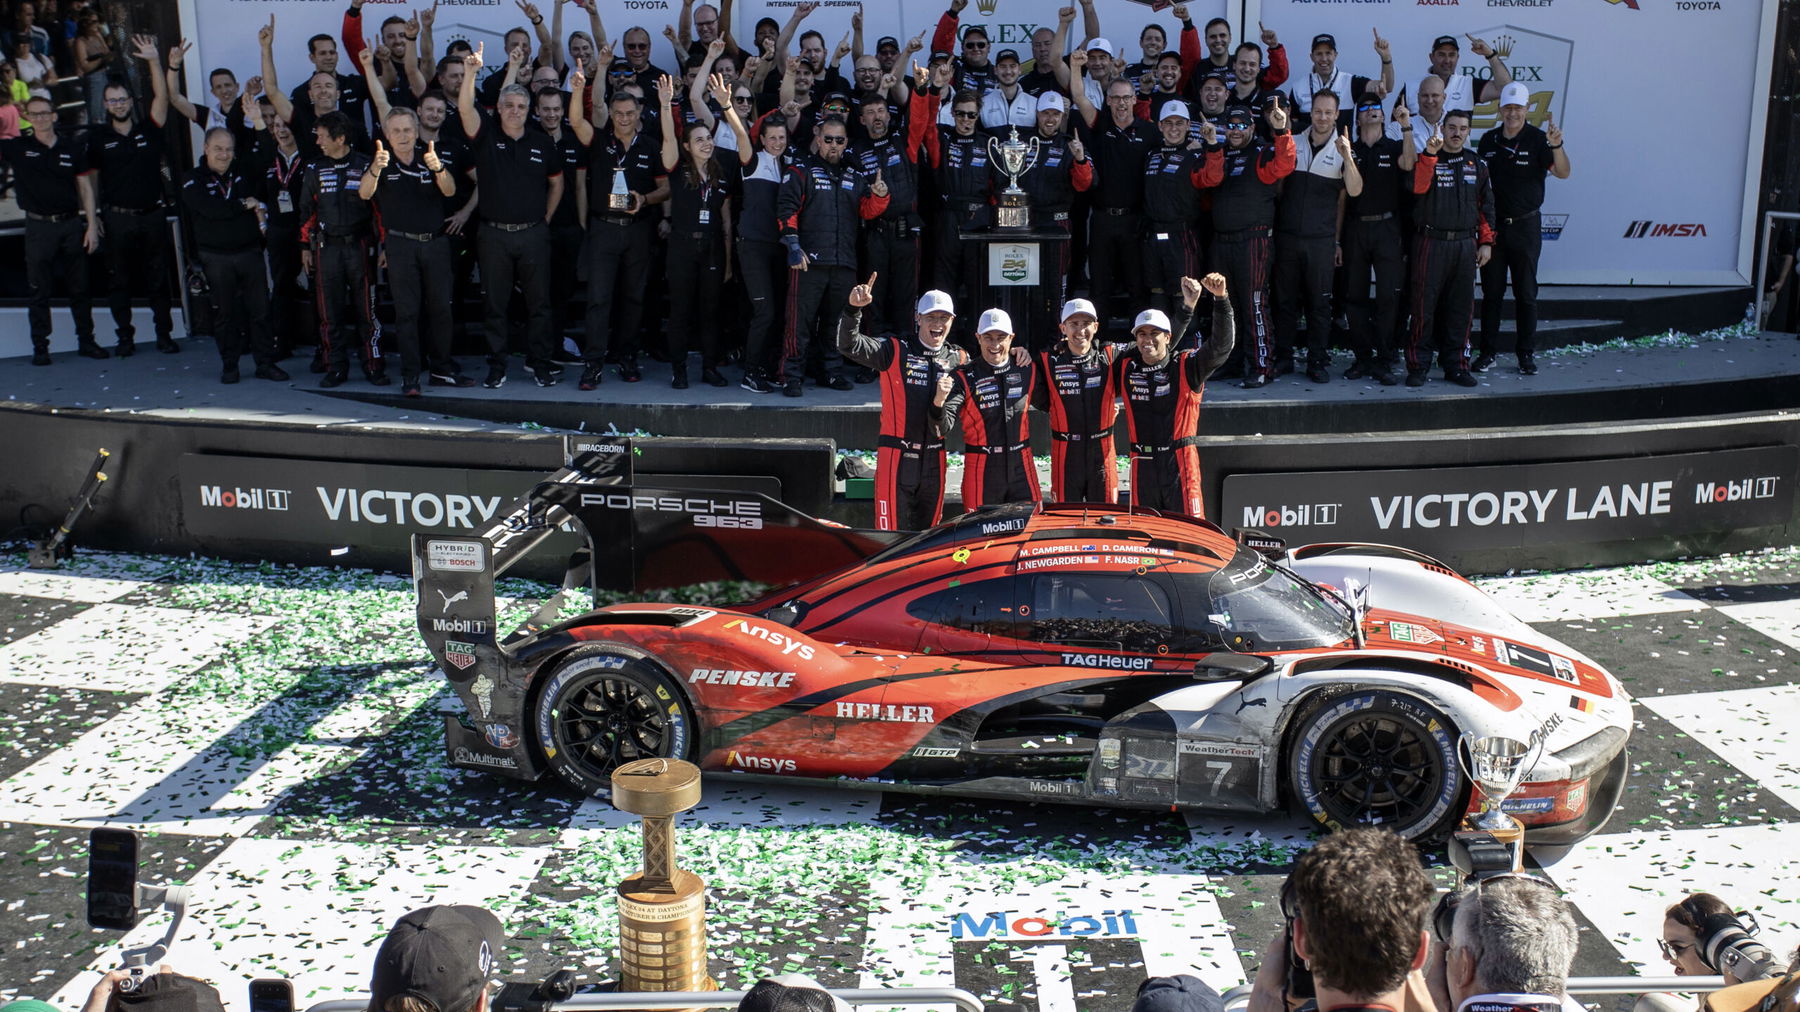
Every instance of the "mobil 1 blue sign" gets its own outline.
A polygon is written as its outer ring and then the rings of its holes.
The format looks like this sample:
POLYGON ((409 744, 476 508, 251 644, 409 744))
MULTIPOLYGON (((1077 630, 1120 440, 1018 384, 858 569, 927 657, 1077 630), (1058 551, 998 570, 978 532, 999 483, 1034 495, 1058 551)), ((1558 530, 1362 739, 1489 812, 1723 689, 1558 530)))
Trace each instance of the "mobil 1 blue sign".
POLYGON ((1256 527, 1280 536, 1291 545, 1317 541, 1389 541, 1428 552, 1611 541, 1785 525, 1791 520, 1800 447, 1782 445, 1708 452, 1531 464, 1362 471, 1238 474, 1225 477, 1221 527, 1256 527))

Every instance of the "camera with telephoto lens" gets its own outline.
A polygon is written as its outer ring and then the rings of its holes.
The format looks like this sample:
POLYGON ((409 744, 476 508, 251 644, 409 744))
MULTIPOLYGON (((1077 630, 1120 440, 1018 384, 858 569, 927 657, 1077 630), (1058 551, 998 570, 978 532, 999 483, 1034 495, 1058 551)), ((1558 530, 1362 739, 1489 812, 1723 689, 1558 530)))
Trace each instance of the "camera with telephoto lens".
POLYGON ((1447 845, 1447 855, 1462 877, 1459 884, 1441 895, 1432 915, 1432 925, 1438 939, 1447 946, 1450 941, 1458 900, 1464 886, 1500 876, 1515 874, 1512 848, 1490 833, 1482 831, 1459 831, 1451 835, 1447 845))
POLYGON ((1734 913, 1714 913, 1703 918, 1697 936, 1696 952, 1708 968, 1720 973, 1727 973, 1744 982, 1780 977, 1786 974, 1787 966, 1779 961, 1771 949, 1755 937, 1760 929, 1753 915, 1746 911, 1734 913))
POLYGON ((560 969, 539 983, 519 982, 505 982, 491 1004, 493 1012, 548 1012, 554 1005, 569 1000, 575 993, 575 974, 570 970, 560 969))

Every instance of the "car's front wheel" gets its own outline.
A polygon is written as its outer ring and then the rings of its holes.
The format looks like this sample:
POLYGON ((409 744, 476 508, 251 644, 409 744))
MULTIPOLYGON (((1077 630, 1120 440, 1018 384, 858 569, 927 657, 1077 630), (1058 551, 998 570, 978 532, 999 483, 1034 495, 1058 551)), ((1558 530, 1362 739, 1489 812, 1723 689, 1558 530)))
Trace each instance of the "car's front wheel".
POLYGON ((567 654, 551 672, 536 702, 533 727, 547 763, 564 780, 590 796, 610 796, 612 771, 625 763, 644 758, 690 758, 696 721, 675 683, 652 660, 625 655, 602 646, 582 646, 567 654))
POLYGON ((1364 688, 1314 701, 1296 722, 1288 744, 1288 776, 1291 794, 1314 820, 1334 829, 1358 825, 1381 825, 1407 838, 1432 837, 1445 830, 1464 810, 1465 786, 1455 758, 1457 733, 1444 715, 1416 698, 1386 690, 1364 688))

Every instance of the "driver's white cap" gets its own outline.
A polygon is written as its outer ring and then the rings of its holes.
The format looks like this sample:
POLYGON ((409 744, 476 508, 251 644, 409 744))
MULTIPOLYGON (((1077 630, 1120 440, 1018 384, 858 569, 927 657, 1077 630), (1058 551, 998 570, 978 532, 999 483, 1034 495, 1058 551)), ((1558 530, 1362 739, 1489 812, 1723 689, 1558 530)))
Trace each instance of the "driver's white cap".
POLYGON ((1014 333, 1012 322, 1008 313, 1000 308, 986 310, 980 318, 976 330, 977 335, 983 335, 996 331, 1010 335, 1014 333))
POLYGON ((1170 100, 1164 104, 1158 121, 1178 117, 1191 120, 1190 112, 1186 103, 1180 100, 1170 100))
POLYGON ((942 312, 954 315, 954 306, 952 298, 949 294, 943 291, 934 289, 926 292, 917 300, 916 311, 919 315, 924 315, 934 312, 942 312))
POLYGON ((1502 90, 1499 105, 1503 107, 1510 105, 1528 106, 1530 102, 1530 93, 1528 87, 1523 83, 1515 81, 1506 85, 1502 90))
POLYGON ((1155 309, 1148 309, 1141 312, 1136 318, 1132 328, 1134 332, 1142 327, 1150 326, 1166 332, 1172 332, 1172 327, 1169 319, 1163 311, 1155 309))
POLYGON ((1098 316, 1096 308, 1090 300, 1081 298, 1077 298, 1066 301, 1061 310, 1060 322, 1066 322, 1071 318, 1077 315, 1086 315, 1097 320, 1098 316))

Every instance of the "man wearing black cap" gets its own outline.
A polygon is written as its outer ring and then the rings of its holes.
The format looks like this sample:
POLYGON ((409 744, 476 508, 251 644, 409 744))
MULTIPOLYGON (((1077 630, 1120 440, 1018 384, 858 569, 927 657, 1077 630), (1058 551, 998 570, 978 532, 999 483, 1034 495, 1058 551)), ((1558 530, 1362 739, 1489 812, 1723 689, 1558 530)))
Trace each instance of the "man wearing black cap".
POLYGON ((88 1000, 90 1008, 103 989, 113 993, 113 1001, 108 1001, 106 1007, 129 1012, 224 1012, 221 994, 212 984, 192 977, 175 973, 165 964, 158 973, 144 975, 133 990, 121 990, 121 984, 132 976, 128 970, 117 970, 107 973, 88 1000))
MULTIPOLYGON (((1368 78, 1351 74, 1337 66, 1337 47, 1334 35, 1321 33, 1313 38, 1311 53, 1312 67, 1304 79, 1295 83, 1288 91, 1291 106, 1303 114, 1310 114, 1312 95, 1328 90, 1339 96, 1345 103, 1338 126, 1351 127, 1353 112, 1348 103, 1355 97, 1364 95, 1375 82, 1368 78)), ((1394 83, 1390 44, 1372 28, 1375 50, 1380 60, 1379 94, 1384 96, 1392 92, 1394 83)))
MULTIPOLYGON (((1477 104, 1498 98, 1505 85, 1512 82, 1511 72, 1489 43, 1466 34, 1471 43, 1471 51, 1486 60, 1490 77, 1478 80, 1472 74, 1459 73, 1460 45, 1455 35, 1443 35, 1434 40, 1430 55, 1430 76, 1437 76, 1444 84, 1446 92, 1444 108, 1448 110, 1472 110, 1477 104)), ((1408 107, 1415 113, 1419 111, 1415 89, 1407 99, 1408 107)))
POLYGON ((1438 344, 1438 359, 1447 380, 1468 388, 1479 384, 1469 370, 1469 335, 1476 270, 1489 262, 1493 247, 1494 200, 1486 163, 1465 146, 1471 124, 1468 111, 1449 111, 1418 158, 1413 175, 1415 237, 1412 252, 1411 328, 1406 349, 1408 387, 1425 384, 1431 363, 1430 340, 1438 344))
POLYGON ((989 130, 1003 131, 1010 126, 1024 130, 1036 123, 1037 97, 1024 89, 1020 82, 1020 62, 1017 50, 1007 49, 1000 52, 993 62, 995 85, 983 95, 980 122, 982 127, 989 130))
POLYGON ((1285 112, 1278 105, 1270 109, 1267 120, 1275 135, 1273 144, 1258 143, 1250 109, 1232 105, 1226 113, 1225 146, 1208 145, 1201 185, 1216 188, 1212 199, 1213 262, 1228 280, 1238 328, 1237 344, 1244 349, 1244 387, 1261 387, 1273 378, 1275 366, 1267 308, 1267 294, 1272 258, 1272 231, 1276 218, 1276 185, 1294 171, 1296 153, 1285 112))
POLYGON ((484 1012, 488 1006, 488 991, 504 936, 498 918, 481 907, 463 905, 438 905, 407 913, 393 926, 377 952, 371 980, 370 1012, 484 1012))
MULTIPOLYGON (((971 90, 982 96, 994 85, 994 67, 989 57, 990 40, 986 29, 979 25, 973 25, 961 34, 961 55, 954 60, 956 71, 955 81, 957 91, 971 90)), ((955 48, 960 14, 968 5, 969 0, 951 0, 950 6, 940 18, 932 37, 931 48, 933 52, 950 52, 955 48)))

